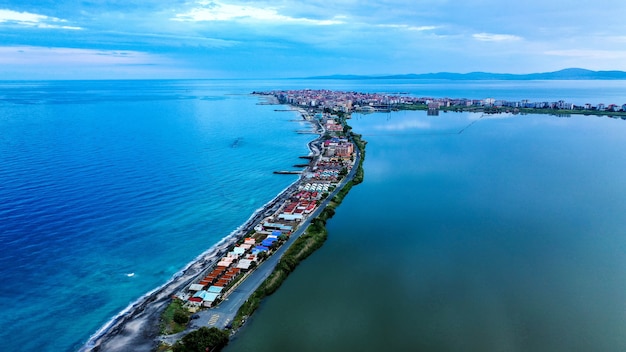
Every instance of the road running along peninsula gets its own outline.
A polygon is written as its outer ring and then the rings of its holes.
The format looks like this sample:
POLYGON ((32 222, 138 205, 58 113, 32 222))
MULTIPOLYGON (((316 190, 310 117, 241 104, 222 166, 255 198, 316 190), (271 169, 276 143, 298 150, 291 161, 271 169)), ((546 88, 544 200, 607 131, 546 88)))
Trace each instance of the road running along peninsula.
MULTIPOLYGON (((160 342, 172 342, 177 336, 159 338, 160 331, 160 315, 170 302, 172 295, 188 286, 210 267, 216 263, 224 254, 267 216, 274 213, 298 188, 303 181, 302 175, 273 199, 252 214, 247 221, 215 245, 200 255, 172 277, 168 282, 143 296, 126 308, 96 332, 78 351, 83 352, 100 351, 123 352, 127 351, 140 352, 153 352, 160 342)), ((229 297, 216 308, 202 313, 201 320, 194 322, 193 327, 208 326, 210 319, 217 328, 223 328, 231 322, 239 308, 254 291, 273 270, 281 256, 289 247, 306 229, 312 220, 327 206, 329 202, 345 185, 348 181, 353 179, 357 168, 353 166, 349 173, 333 191, 296 230, 285 244, 278 249, 276 253, 268 258, 229 294, 229 297)), ((312 123, 319 134, 318 138, 308 143, 309 152, 315 157, 321 154, 321 139, 325 130, 317 120, 311 118, 306 111, 296 108, 291 109, 299 112, 304 120, 312 123)), ((355 147, 355 159, 353 165, 360 165, 360 151, 355 147)))

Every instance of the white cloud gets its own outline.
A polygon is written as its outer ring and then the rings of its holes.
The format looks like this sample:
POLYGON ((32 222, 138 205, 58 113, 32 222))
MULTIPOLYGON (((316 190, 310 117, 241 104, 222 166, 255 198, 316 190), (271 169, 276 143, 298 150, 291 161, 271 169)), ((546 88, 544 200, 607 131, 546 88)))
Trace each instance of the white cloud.
POLYGON ((300 18, 292 17, 280 14, 275 8, 263 8, 251 6, 229 4, 212 1, 198 1, 199 7, 195 8, 185 13, 177 14, 172 20, 197 22, 204 21, 253 21, 279 23, 297 23, 311 25, 333 25, 343 23, 344 16, 336 16, 331 19, 317 20, 319 19, 300 18))
POLYGON ((439 27, 433 26, 413 26, 402 24, 379 24, 381 25, 377 25, 377 27, 388 28, 392 28, 403 29, 413 31, 429 31, 435 29, 439 27))
POLYGON ((502 42, 503 41, 515 41, 523 39, 519 36, 504 34, 481 33, 477 33, 472 35, 473 38, 480 41, 502 42))
POLYGON ((59 29, 80 30, 80 27, 64 25, 67 21, 59 18, 25 12, 20 12, 4 9, 0 9, 0 24, 2 23, 15 24, 23 26, 40 28, 55 29, 59 29))
POLYGON ((150 65, 160 63, 164 60, 160 58, 146 53, 135 51, 100 50, 92 49, 60 48, 51 48, 27 46, 9 46, 5 47, 0 47, 0 65, 7 65, 26 66, 35 64, 45 64, 47 66, 60 64, 64 66, 80 64, 89 66, 112 65, 150 65))
POLYGON ((156 33, 141 33, 118 31, 108 31, 104 33, 115 35, 141 38, 152 42, 161 43, 161 41, 167 41, 169 45, 180 46, 200 46, 214 48, 226 48, 235 46, 242 43, 239 41, 229 40, 193 35, 170 34, 156 33))
POLYGON ((433 30, 437 28, 436 26, 410 26, 406 29, 414 31, 428 31, 433 30))
POLYGON ((626 59, 626 51, 622 50, 595 50, 573 49, 567 50, 552 50, 544 52, 545 55, 566 57, 577 58, 584 58, 601 60, 616 59, 626 59))
POLYGON ((0 46, 0 79, 20 80, 25 79, 114 79, 187 78, 218 77, 224 73, 212 68, 199 70, 178 59, 146 52, 129 50, 82 49, 63 47, 11 46, 0 46))

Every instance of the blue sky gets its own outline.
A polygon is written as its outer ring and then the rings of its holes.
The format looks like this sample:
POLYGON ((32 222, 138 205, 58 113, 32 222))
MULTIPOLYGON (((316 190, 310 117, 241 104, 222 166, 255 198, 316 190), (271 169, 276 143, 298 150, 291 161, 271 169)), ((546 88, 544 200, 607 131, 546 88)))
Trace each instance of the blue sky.
POLYGON ((525 2, 505 0, 311 0, 307 1, 163 0, 0 0, 0 79, 215 78, 277 78, 337 74, 389 74, 482 71, 504 73, 548 72, 571 67, 578 67, 596 70, 626 70, 626 2, 614 0, 583 1, 579 0, 529 0, 525 2))

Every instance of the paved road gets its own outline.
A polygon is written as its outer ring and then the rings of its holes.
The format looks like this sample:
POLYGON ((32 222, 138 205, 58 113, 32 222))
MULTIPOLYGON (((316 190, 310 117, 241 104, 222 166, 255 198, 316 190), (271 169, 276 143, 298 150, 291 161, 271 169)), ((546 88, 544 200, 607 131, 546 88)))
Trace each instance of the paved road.
MULTIPOLYGON (((356 172, 357 168, 353 167, 351 171, 338 187, 317 207, 317 209, 300 224, 295 232, 290 236, 289 240, 272 255, 259 265, 257 269, 250 274, 225 300, 216 307, 199 313, 200 318, 193 322, 195 327, 210 326, 214 326, 220 328, 226 327, 232 320, 240 307, 271 273, 274 269, 284 253, 291 245, 306 229, 312 220, 316 218, 332 199, 345 185, 347 181, 352 179, 356 172)), ((358 165, 360 158, 358 151, 355 165, 358 165)))
POLYGON ((199 318, 192 320, 190 328, 179 334, 161 337, 160 340, 172 345, 178 339, 191 331, 204 326, 209 327, 216 327, 222 329, 232 322, 239 308, 271 273, 284 253, 298 237, 302 235, 312 220, 316 218, 332 199, 345 185, 348 181, 353 179, 356 173, 358 164, 361 157, 360 152, 357 148, 354 166, 350 172, 338 186, 298 227, 285 244, 280 247, 276 252, 264 261, 251 273, 243 280, 238 285, 218 306, 198 313, 199 318))

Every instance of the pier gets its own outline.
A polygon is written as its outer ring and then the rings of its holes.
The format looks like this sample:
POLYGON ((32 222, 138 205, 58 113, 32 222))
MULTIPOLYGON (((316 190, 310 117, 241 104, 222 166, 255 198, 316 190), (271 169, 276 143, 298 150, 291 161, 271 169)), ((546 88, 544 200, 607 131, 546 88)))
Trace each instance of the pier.
POLYGON ((277 174, 301 174, 304 172, 302 171, 290 170, 292 171, 275 171, 272 173, 277 174))

